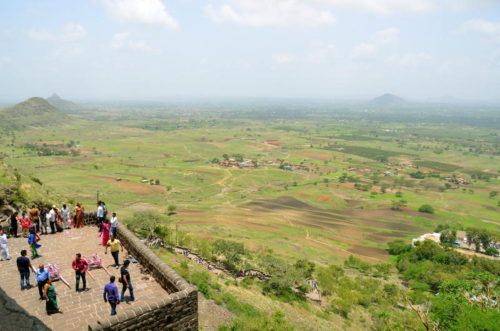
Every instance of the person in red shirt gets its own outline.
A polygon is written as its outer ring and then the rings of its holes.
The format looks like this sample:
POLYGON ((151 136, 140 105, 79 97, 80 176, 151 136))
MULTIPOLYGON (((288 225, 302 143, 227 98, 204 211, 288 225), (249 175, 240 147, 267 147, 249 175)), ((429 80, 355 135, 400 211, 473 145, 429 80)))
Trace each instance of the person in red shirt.
POLYGON ((29 236, 29 232, 31 225, 32 227, 31 219, 25 214, 27 213, 23 213, 22 216, 19 221, 20 221, 22 229, 23 234, 24 235, 22 236, 27 238, 29 236))
POLYGON ((83 283, 83 287, 82 291, 86 291, 86 271, 88 270, 89 266, 86 260, 81 258, 81 254, 77 252, 75 260, 73 261, 72 266, 73 270, 75 270, 76 278, 76 292, 80 292, 79 285, 80 279, 81 277, 83 283))

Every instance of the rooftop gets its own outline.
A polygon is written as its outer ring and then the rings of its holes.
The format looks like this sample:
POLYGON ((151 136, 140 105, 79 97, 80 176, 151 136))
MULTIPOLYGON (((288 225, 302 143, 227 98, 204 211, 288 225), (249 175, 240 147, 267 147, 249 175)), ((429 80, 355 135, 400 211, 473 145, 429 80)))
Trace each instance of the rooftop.
MULTIPOLYGON (((63 313, 48 316, 45 311, 45 302, 39 300, 38 289, 37 287, 21 291, 19 283, 19 274, 17 270, 16 260, 22 249, 26 249, 30 257, 30 251, 26 238, 9 238, 9 245, 12 261, 0 261, 0 286, 10 298, 14 300, 31 315, 37 317, 52 330, 88 330, 88 325, 98 319, 103 320, 108 319, 110 312, 110 306, 104 302, 102 292, 105 284, 109 282, 109 276, 104 269, 97 269, 90 271, 95 280, 87 274, 87 286, 90 291, 82 292, 75 292, 75 277, 71 265, 76 253, 80 253, 84 256, 97 254, 103 259, 103 264, 111 275, 119 276, 119 269, 114 269, 111 253, 105 254, 95 226, 88 226, 82 229, 73 229, 52 235, 42 235, 40 243, 42 247, 38 251, 42 256, 32 261, 32 266, 36 268, 41 264, 46 265, 50 263, 57 265, 60 269, 63 277, 72 286, 71 290, 61 281, 55 281, 55 285, 59 306, 63 313)), ((163 293, 166 297, 168 294, 153 278, 150 274, 143 273, 140 263, 131 263, 129 270, 134 288, 135 301, 118 305, 118 315, 133 311, 136 306, 142 304, 150 298, 157 297, 163 293)), ((120 253, 120 263, 122 263, 127 251, 120 253)), ((33 273, 30 278, 31 283, 34 287, 34 278, 33 273)), ((117 283, 117 286, 121 292, 121 284, 117 283)))

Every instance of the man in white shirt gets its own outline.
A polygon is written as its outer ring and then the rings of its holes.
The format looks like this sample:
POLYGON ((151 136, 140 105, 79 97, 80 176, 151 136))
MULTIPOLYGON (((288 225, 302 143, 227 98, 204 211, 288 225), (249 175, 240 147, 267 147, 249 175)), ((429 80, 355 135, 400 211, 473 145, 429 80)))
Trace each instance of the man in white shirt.
POLYGON ((70 210, 65 203, 63 206, 61 210, 61 217, 63 221, 64 227, 66 229, 70 229, 70 221, 69 223, 70 217, 70 210))
POLYGON ((98 224, 99 232, 102 232, 102 225, 104 221, 104 209, 100 200, 98 203, 97 201, 97 211, 96 215, 98 220, 98 224))
POLYGON ((53 205, 48 214, 48 219, 51 230, 51 234, 55 234, 56 232, 56 228, 55 224, 56 220, 56 215, 55 211, 56 207, 57 206, 53 205))
POLYGON ((116 232, 119 221, 118 220, 117 215, 114 211, 112 214, 111 223, 110 231, 111 235, 115 237, 116 239, 116 232))
POLYGON ((0 261, 6 260, 10 260, 11 258, 8 245, 7 236, 4 232, 2 227, 0 225, 0 261))

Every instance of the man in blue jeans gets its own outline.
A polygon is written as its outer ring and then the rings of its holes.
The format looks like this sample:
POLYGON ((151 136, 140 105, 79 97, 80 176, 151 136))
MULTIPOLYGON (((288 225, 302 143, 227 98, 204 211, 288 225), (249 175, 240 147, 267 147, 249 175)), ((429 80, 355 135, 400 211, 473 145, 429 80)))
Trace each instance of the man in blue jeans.
POLYGON ((45 300, 44 297, 43 288, 47 281, 50 275, 47 267, 46 269, 42 263, 40 266, 39 264, 39 268, 35 273, 35 280, 36 284, 38 287, 40 298, 40 300, 45 300))
POLYGON ((104 302, 109 302, 109 303, 111 307, 111 316, 115 315, 117 314, 116 310, 116 306, 120 303, 120 297, 118 293, 118 289, 115 283, 115 276, 111 276, 110 279, 110 283, 106 284, 104 288, 103 296, 104 298, 104 302))
POLYGON ((125 260, 122 267, 120 271, 120 281, 122 284, 121 298, 120 301, 123 302, 124 300, 124 296, 127 289, 128 287, 130 294, 130 301, 134 301, 135 299, 133 291, 133 287, 131 282, 131 278, 128 269, 130 262, 129 260, 125 260))
POLYGON ((36 271, 35 270, 32 266, 30 260, 26 255, 27 255, 27 251, 26 250, 22 250, 21 252, 21 256, 16 259, 18 260, 16 260, 19 273, 20 273, 20 284, 21 290, 28 289, 32 287, 30 284, 30 269, 34 272, 36 271))

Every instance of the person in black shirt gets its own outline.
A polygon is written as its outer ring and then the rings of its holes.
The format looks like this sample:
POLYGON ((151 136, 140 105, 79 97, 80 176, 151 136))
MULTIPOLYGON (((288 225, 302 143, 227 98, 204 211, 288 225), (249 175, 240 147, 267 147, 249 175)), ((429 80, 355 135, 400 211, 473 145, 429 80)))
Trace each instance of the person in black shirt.
POLYGON ((18 238, 19 237, 17 233, 18 231, 18 224, 17 217, 18 213, 16 212, 14 212, 9 219, 10 227, 10 231, 12 236, 16 238, 18 238))
POLYGON ((27 256, 26 258, 27 253, 26 249, 21 251, 21 256, 16 259, 18 260, 16 260, 19 273, 20 273, 20 282, 21 290, 28 289, 32 287, 30 284, 30 269, 34 272, 36 271, 35 270, 31 264, 30 260, 27 256))
POLYGON ((130 294, 130 301, 134 301, 135 299, 133 291, 133 286, 132 286, 130 274, 128 270, 128 265, 129 267, 130 262, 129 260, 125 260, 122 267, 120 271, 120 281, 122 284, 122 288, 120 300, 122 303, 124 300, 124 296, 127 289, 128 287, 130 294))

